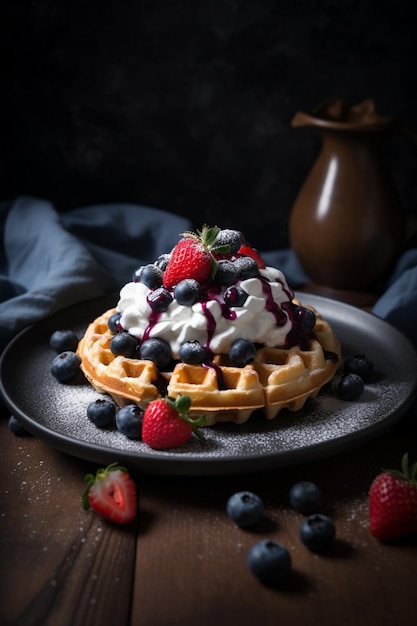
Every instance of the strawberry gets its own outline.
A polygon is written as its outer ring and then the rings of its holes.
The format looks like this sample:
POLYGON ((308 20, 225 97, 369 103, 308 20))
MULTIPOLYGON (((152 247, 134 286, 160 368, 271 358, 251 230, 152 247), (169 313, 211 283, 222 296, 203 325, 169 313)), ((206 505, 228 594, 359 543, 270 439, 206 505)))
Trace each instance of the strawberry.
POLYGON ((163 275, 163 284, 167 289, 171 289, 184 279, 193 279, 202 284, 206 283, 214 274, 216 269, 216 262, 211 251, 217 235, 220 230, 218 227, 210 227, 204 225, 201 232, 197 230, 197 233, 187 232, 183 233, 183 238, 174 248, 171 253, 170 259, 163 275))
POLYGON ((85 510, 91 508, 105 518, 113 522, 120 524, 127 523, 133 520, 136 516, 137 504, 136 485, 125 468, 113 463, 107 467, 98 469, 95 476, 91 474, 85 475, 85 481, 87 485, 86 489, 82 497, 82 503, 85 510))
POLYGON ((260 254, 256 249, 251 247, 251 246, 246 245, 242 245, 238 251, 239 254, 249 256, 254 259, 257 263, 260 269, 265 269, 266 265, 260 254))
POLYGON ((180 396, 175 400, 169 397, 160 398, 151 402, 146 409, 143 417, 142 430, 142 441, 154 449, 167 449, 177 447, 188 442, 194 432, 200 438, 204 438, 198 428, 206 423, 204 416, 197 419, 193 419, 187 413, 191 403, 189 396, 180 396))
POLYGON ((391 470, 385 470, 376 477, 369 488, 369 522, 370 532, 378 539, 385 541, 417 533, 417 461, 410 468, 408 462, 408 454, 404 454, 401 466, 403 471, 391 470))

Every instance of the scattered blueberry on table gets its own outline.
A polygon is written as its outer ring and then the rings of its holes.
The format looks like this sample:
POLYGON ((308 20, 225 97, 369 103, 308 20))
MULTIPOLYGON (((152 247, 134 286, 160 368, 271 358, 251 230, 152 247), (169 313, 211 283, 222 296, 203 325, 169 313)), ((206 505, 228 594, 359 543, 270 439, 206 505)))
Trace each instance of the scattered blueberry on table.
POLYGON ((264 511, 264 504, 261 498, 256 494, 249 491, 242 491, 234 494, 227 500, 226 510, 229 517, 241 528, 248 528, 257 524, 260 520, 264 511))
POLYGON ((249 551, 247 557, 247 563, 250 570, 262 583, 269 585, 280 585, 287 579, 290 573, 292 564, 290 555, 286 547, 278 542, 268 539, 264 539, 253 545, 249 551))
POLYGON ((323 552, 327 550, 333 542, 336 534, 334 522, 328 516, 317 513, 310 516, 302 522, 299 531, 299 536, 302 543, 309 549, 314 552, 323 552))
POLYGON ((307 514, 315 512, 321 507, 322 497, 321 491, 317 485, 309 481, 299 481, 292 486, 289 492, 289 500, 293 509, 304 514, 307 514))

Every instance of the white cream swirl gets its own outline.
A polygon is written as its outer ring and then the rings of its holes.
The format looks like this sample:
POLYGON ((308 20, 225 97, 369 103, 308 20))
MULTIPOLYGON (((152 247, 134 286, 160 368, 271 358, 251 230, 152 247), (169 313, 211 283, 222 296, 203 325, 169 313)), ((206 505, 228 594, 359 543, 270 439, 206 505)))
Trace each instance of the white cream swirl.
POLYGON ((169 343, 173 358, 178 359, 180 347, 185 341, 198 341, 215 354, 227 354, 234 341, 241 338, 268 346, 283 346, 287 335, 292 327, 292 321, 281 307, 282 303, 289 303, 293 297, 282 271, 271 267, 260 270, 260 277, 246 279, 235 283, 249 294, 243 306, 226 306, 223 297, 224 289, 219 293, 210 292, 207 301, 197 303, 190 307, 181 305, 174 299, 165 312, 154 313, 147 301, 147 296, 151 290, 141 282, 129 282, 121 289, 117 309, 122 315, 120 321, 121 326, 140 341, 145 337, 158 337, 169 343))

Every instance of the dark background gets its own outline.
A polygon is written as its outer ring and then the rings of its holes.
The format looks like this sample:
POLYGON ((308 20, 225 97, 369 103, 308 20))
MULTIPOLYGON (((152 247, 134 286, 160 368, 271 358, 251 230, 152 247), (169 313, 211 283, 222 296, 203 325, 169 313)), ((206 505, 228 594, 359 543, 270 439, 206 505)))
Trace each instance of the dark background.
MULTIPOLYGON (((2 0, 0 7, 0 50, 2 63, 0 117, 0 201, 26 194, 51 200, 59 210, 106 202, 130 202, 161 208, 189 217, 198 228, 205 222, 242 229, 254 245, 264 250, 286 247, 288 216, 295 196, 316 155, 321 140, 314 130, 291 128, 291 119, 298 110, 308 111, 329 98, 341 98, 354 105, 369 97, 374 99, 378 112, 395 118, 411 126, 417 127, 416 69, 417 49, 413 2, 286 1, 260 0, 214 0, 90 1, 79 2, 2 0)), ((389 136, 385 144, 386 156, 406 212, 417 212, 417 147, 400 134, 389 136)))

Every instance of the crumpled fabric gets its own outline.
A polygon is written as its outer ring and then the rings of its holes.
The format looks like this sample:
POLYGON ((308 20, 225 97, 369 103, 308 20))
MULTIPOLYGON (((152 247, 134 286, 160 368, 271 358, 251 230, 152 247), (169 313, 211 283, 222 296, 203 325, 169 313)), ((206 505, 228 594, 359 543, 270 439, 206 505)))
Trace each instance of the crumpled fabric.
MULTIPOLYGON (((182 232, 196 228, 187 219, 160 209, 131 204, 107 204, 83 207, 60 213, 49 201, 31 197, 19 197, 13 201, 0 203, 0 229, 2 245, 0 251, 0 352, 19 331, 60 310, 81 302, 116 292, 129 280, 140 265, 154 261, 158 256, 171 250, 182 232)), ((409 250, 400 258, 384 292, 374 306, 373 313, 397 327, 417 346, 417 250, 409 250)), ((309 281, 292 250, 261 251, 266 263, 281 268, 293 289, 299 289, 309 281)))

